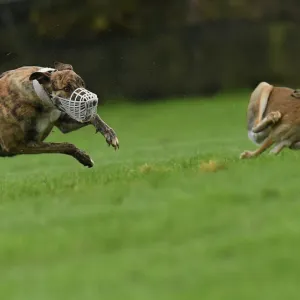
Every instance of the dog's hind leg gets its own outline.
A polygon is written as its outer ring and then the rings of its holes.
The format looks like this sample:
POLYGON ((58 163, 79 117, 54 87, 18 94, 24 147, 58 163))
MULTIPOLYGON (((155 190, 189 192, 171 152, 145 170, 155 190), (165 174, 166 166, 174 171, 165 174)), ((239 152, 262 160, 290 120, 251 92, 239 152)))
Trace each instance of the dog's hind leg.
POLYGON ((0 151, 0 157, 13 157, 17 155, 17 154, 10 153, 6 152, 0 151))
MULTIPOLYGON (((11 153, 6 150, 6 148, 4 148, 4 147, 0 145, 0 157, 13 157, 17 155, 12 153, 11 153)), ((1 141, 1 137, 0 139, 1 141)))
POLYGON ((276 112, 271 112, 264 118, 258 123, 257 123, 255 127, 253 127, 252 132, 257 133, 258 133, 266 129, 268 126, 276 124, 281 118, 282 116, 280 112, 278 111, 274 111, 276 112))
POLYGON ((11 151, 13 155, 32 154, 50 154, 52 153, 69 155, 73 157, 79 162, 83 165, 89 167, 93 167, 94 164, 91 158, 86 153, 79 149, 74 145, 69 143, 30 143, 30 144, 18 147, 18 148, 12 151, 11 151))
POLYGON ((244 151, 240 156, 241 159, 257 157, 273 145, 274 142, 272 138, 271 137, 267 137, 262 144, 257 150, 253 151, 244 151))

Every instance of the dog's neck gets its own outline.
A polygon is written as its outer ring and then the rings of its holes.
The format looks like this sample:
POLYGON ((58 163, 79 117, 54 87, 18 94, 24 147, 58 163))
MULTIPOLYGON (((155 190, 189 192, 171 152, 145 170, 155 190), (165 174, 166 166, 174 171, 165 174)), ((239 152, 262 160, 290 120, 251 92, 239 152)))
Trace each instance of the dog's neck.
MULTIPOLYGON (((33 80, 33 87, 37 95, 40 99, 46 106, 50 106, 54 107, 54 105, 51 99, 49 94, 48 94, 44 88, 37 80, 33 80)), ((38 71, 40 72, 53 72, 57 70, 50 68, 49 68, 43 68, 38 71)))

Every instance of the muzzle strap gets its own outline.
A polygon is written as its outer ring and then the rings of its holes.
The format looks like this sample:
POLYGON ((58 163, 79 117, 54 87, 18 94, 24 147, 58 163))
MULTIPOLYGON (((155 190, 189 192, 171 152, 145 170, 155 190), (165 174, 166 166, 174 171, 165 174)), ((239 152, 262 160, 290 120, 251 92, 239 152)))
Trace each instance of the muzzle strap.
POLYGON ((50 106, 54 106, 54 105, 50 97, 47 93, 43 87, 37 80, 33 80, 33 87, 37 95, 42 101, 45 105, 50 106))
MULTIPOLYGON (((51 99, 50 95, 46 92, 44 88, 37 80, 33 80, 33 87, 37 95, 42 101, 45 105, 55 107, 55 106, 52 100, 51 99)), ((48 72, 50 73, 55 72, 58 70, 51 68, 42 68, 37 71, 42 72, 48 72)))

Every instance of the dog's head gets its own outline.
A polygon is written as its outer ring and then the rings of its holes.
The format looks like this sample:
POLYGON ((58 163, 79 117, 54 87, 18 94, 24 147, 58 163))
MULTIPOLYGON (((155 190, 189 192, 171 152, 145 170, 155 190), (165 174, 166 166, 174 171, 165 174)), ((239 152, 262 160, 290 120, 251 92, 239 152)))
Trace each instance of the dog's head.
POLYGON ((79 75, 75 73, 71 65, 56 62, 54 65, 56 69, 44 68, 32 73, 29 77, 33 84, 35 91, 41 100, 47 102, 47 104, 53 105, 58 109, 68 114, 72 118, 80 122, 85 122, 91 119, 97 112, 98 99, 97 95, 85 89, 85 84, 83 80, 79 75))
POLYGON ((36 80, 43 86, 46 91, 54 97, 57 96, 63 98, 69 98, 75 89, 80 88, 85 88, 85 83, 83 79, 74 71, 72 65, 58 62, 54 63, 55 72, 49 72, 47 69, 38 71, 31 74, 29 78, 31 81, 36 80))

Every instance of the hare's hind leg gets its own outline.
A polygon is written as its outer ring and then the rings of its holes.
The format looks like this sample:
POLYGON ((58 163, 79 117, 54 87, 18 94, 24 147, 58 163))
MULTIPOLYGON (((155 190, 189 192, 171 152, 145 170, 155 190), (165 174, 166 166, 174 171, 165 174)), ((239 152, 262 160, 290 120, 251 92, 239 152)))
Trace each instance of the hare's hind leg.
POLYGON ((252 132, 257 133, 258 133, 266 129, 268 126, 276 124, 281 118, 282 115, 281 114, 279 111, 275 111, 267 114, 267 116, 262 119, 254 128, 253 126, 252 132))
POLYGON ((300 141, 296 141, 298 142, 295 142, 289 146, 290 149, 295 150, 300 150, 300 141))
POLYGON ((267 114, 267 116, 260 121, 257 125, 250 130, 248 132, 248 138, 253 142, 256 144, 262 144, 265 139, 270 135, 272 128, 273 125, 277 124, 280 120, 282 116, 280 112, 279 111, 275 111, 267 114))
MULTIPOLYGON (((285 147, 289 147, 291 146, 291 142, 287 140, 283 140, 285 141, 282 141, 276 144, 275 145, 271 151, 270 150, 270 154, 274 154, 276 155, 280 153, 285 147)), ((300 143, 299 145, 299 150, 300 148, 300 143)))

